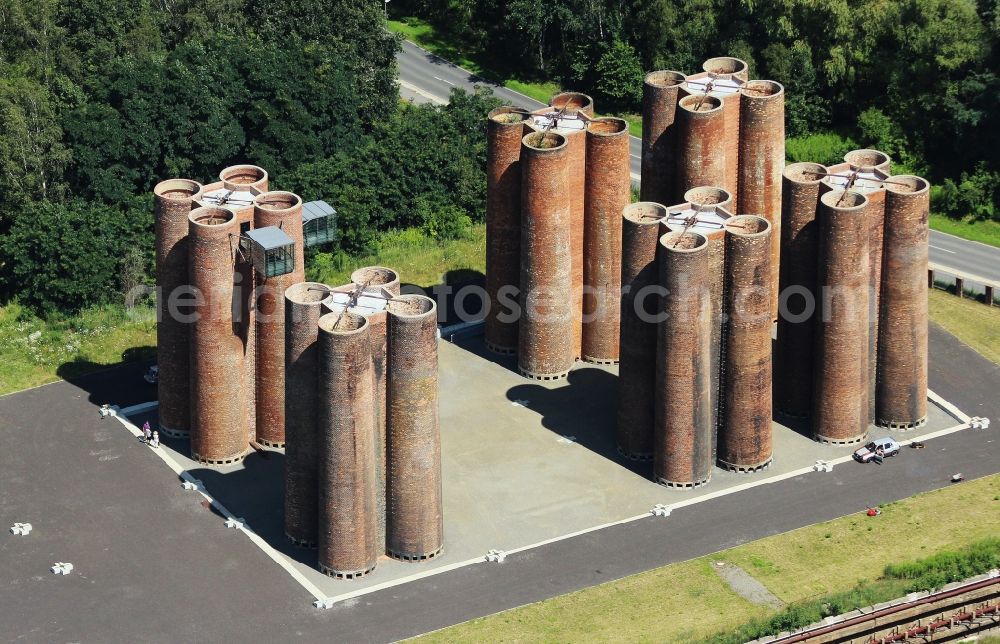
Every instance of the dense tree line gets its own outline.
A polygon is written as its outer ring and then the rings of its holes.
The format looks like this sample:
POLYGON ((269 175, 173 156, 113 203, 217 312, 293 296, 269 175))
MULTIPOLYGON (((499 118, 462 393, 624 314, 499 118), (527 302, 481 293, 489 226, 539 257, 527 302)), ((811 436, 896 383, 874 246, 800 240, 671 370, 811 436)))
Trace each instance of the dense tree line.
POLYGON ((637 0, 400 0, 392 5, 433 22, 436 28, 471 51, 488 52, 491 66, 503 73, 546 79, 595 94, 605 109, 638 110, 643 70, 670 69, 691 73, 708 57, 730 54, 748 61, 753 77, 776 79, 787 87, 788 134, 801 136, 831 131, 886 150, 905 165, 944 186, 937 206, 951 214, 1000 218, 1000 114, 996 108, 1000 101, 1000 0, 637 0))
POLYGON ((249 161, 269 169, 274 187, 300 190, 307 199, 324 197, 339 209, 342 227, 340 251, 364 251, 378 230, 419 224, 434 234, 449 235, 469 217, 481 217, 484 198, 482 114, 490 107, 483 97, 467 96, 444 108, 401 108, 395 83, 397 39, 385 31, 380 3, 343 0, 0 0, 0 263, 0 302, 13 298, 44 312, 69 311, 118 297, 124 284, 152 277, 151 188, 164 177, 188 177, 209 183, 225 165, 249 161))

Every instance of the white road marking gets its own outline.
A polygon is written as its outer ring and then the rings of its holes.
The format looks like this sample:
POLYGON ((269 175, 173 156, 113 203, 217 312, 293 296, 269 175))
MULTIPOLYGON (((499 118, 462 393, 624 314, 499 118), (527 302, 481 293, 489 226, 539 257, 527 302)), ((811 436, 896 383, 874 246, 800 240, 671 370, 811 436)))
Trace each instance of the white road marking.
POLYGON ((930 248, 934 248, 941 251, 953 254, 956 254, 956 251, 954 251, 940 247, 930 244, 929 246, 930 248))
POLYGON ((954 405, 944 399, 933 391, 928 388, 927 393, 928 399, 947 413, 957 420, 963 423, 968 423, 971 419, 968 415, 962 412, 954 405))
POLYGON ((452 82, 442 78, 436 76, 432 77, 436 80, 446 83, 450 85, 455 86, 455 83, 452 83, 452 82))
MULTIPOLYGON (((297 582, 318 600, 326 600, 326 594, 306 578, 286 558, 252 530, 249 524, 243 523, 240 530, 271 559, 280 566, 297 582)), ((137 438, 142 436, 142 431, 127 419, 128 414, 135 413, 139 410, 147 410, 158 405, 155 401, 119 410, 115 417, 122 423, 131 434, 137 438)), ((197 485, 198 481, 172 457, 167 449, 150 449, 153 453, 160 457, 175 473, 186 481, 197 485)), ((224 506, 203 488, 199 486, 197 490, 228 522, 242 522, 243 520, 236 517, 224 506)))
POLYGON ((427 92, 412 84, 400 79, 399 82, 400 87, 404 88, 416 94, 421 96, 434 103, 442 105, 448 104, 448 100, 427 92))
MULTIPOLYGON (((314 607, 328 609, 339 603, 372 593, 469 566, 487 562, 487 556, 482 556, 419 572, 414 574, 334 596, 327 596, 306 578, 282 555, 273 548, 246 524, 242 530, 250 539, 315 597, 314 607)), ((763 479, 753 481, 664 505, 670 512, 675 509, 692 505, 756 487, 816 472, 813 465, 763 479)), ((587 528, 524 546, 505 550, 508 556, 607 528, 652 518, 653 514, 646 512, 642 514, 587 528)), ((954 417, 961 420, 962 424, 898 442, 902 447, 917 440, 925 441, 969 428, 969 417, 928 389, 928 399, 954 417)), ((125 418, 130 413, 135 413, 137 408, 149 409, 155 402, 119 410, 117 417, 136 438, 141 435, 140 430, 125 418)), ((187 481, 196 482, 165 450, 154 450, 178 475, 187 481)), ((239 520, 202 488, 198 490, 228 520, 239 520)), ((832 466, 853 461, 852 455, 827 460, 832 466)))

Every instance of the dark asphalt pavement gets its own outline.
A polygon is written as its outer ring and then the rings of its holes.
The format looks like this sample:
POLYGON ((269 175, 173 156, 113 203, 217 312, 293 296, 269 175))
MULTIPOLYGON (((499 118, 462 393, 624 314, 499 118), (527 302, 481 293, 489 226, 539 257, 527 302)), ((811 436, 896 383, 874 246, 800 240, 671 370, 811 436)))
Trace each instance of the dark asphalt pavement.
MULTIPOLYGON (((142 365, 133 365, 0 398, 0 432, 9 448, 0 454, 0 522, 30 521, 36 529, 28 538, 0 535, 0 641, 100 641, 104 642, 278 640, 388 641, 410 636, 680 560, 684 560, 942 486, 957 469, 971 479, 1000 470, 1000 444, 994 428, 983 433, 967 430, 928 442, 928 447, 882 467, 839 466, 831 473, 806 475, 676 510, 669 518, 650 518, 588 534, 508 557, 504 564, 480 564, 367 595, 324 611, 310 607, 311 597, 242 535, 230 529, 192 493, 183 491, 174 475, 114 420, 99 420, 94 405, 111 399, 130 405, 150 398, 150 389, 141 383, 142 365), (77 571, 66 577, 51 575, 47 568, 57 561, 73 562, 77 571)), ((1000 418, 1000 370, 937 328, 931 328, 931 388, 969 414, 1000 418)))

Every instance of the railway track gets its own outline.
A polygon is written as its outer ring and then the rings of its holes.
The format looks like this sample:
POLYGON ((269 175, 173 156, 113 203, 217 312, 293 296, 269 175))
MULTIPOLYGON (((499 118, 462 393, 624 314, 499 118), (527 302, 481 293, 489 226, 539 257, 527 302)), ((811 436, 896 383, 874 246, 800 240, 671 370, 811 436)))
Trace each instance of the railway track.
POLYGON ((755 644, 786 644, 799 643, 888 644, 898 642, 916 643, 931 642, 954 642, 966 640, 990 631, 1000 632, 1000 571, 995 570, 970 580, 948 585, 937 591, 913 594, 902 599, 836 616, 794 632, 757 640, 755 644))

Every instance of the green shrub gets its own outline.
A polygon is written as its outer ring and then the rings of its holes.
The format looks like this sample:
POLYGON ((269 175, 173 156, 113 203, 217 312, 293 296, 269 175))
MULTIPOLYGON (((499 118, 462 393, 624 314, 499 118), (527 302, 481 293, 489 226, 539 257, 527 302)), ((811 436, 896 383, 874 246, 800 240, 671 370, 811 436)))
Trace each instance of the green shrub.
POLYGON ((983 573, 1000 566, 1000 538, 990 538, 974 543, 959 552, 945 551, 924 559, 885 566, 882 578, 874 582, 861 582, 851 590, 822 598, 791 604, 777 614, 767 618, 752 621, 731 632, 715 635, 703 641, 715 644, 736 644, 804 627, 825 618, 893 599, 907 593, 930 590, 983 573))
POLYGON ((29 205, 16 217, 8 233, 0 239, 0 255, 5 259, 0 266, 0 283, 8 295, 18 294, 21 303, 49 317, 57 311, 75 312, 91 304, 105 304, 113 301, 124 302, 121 270, 133 247, 145 249, 146 273, 150 272, 152 240, 152 217, 143 199, 136 209, 126 211, 75 199, 62 203, 40 201, 29 205))
POLYGON ((811 162, 830 165, 842 162, 844 154, 858 147, 854 141, 831 132, 826 132, 800 137, 791 137, 786 140, 786 157, 789 162, 811 162))

